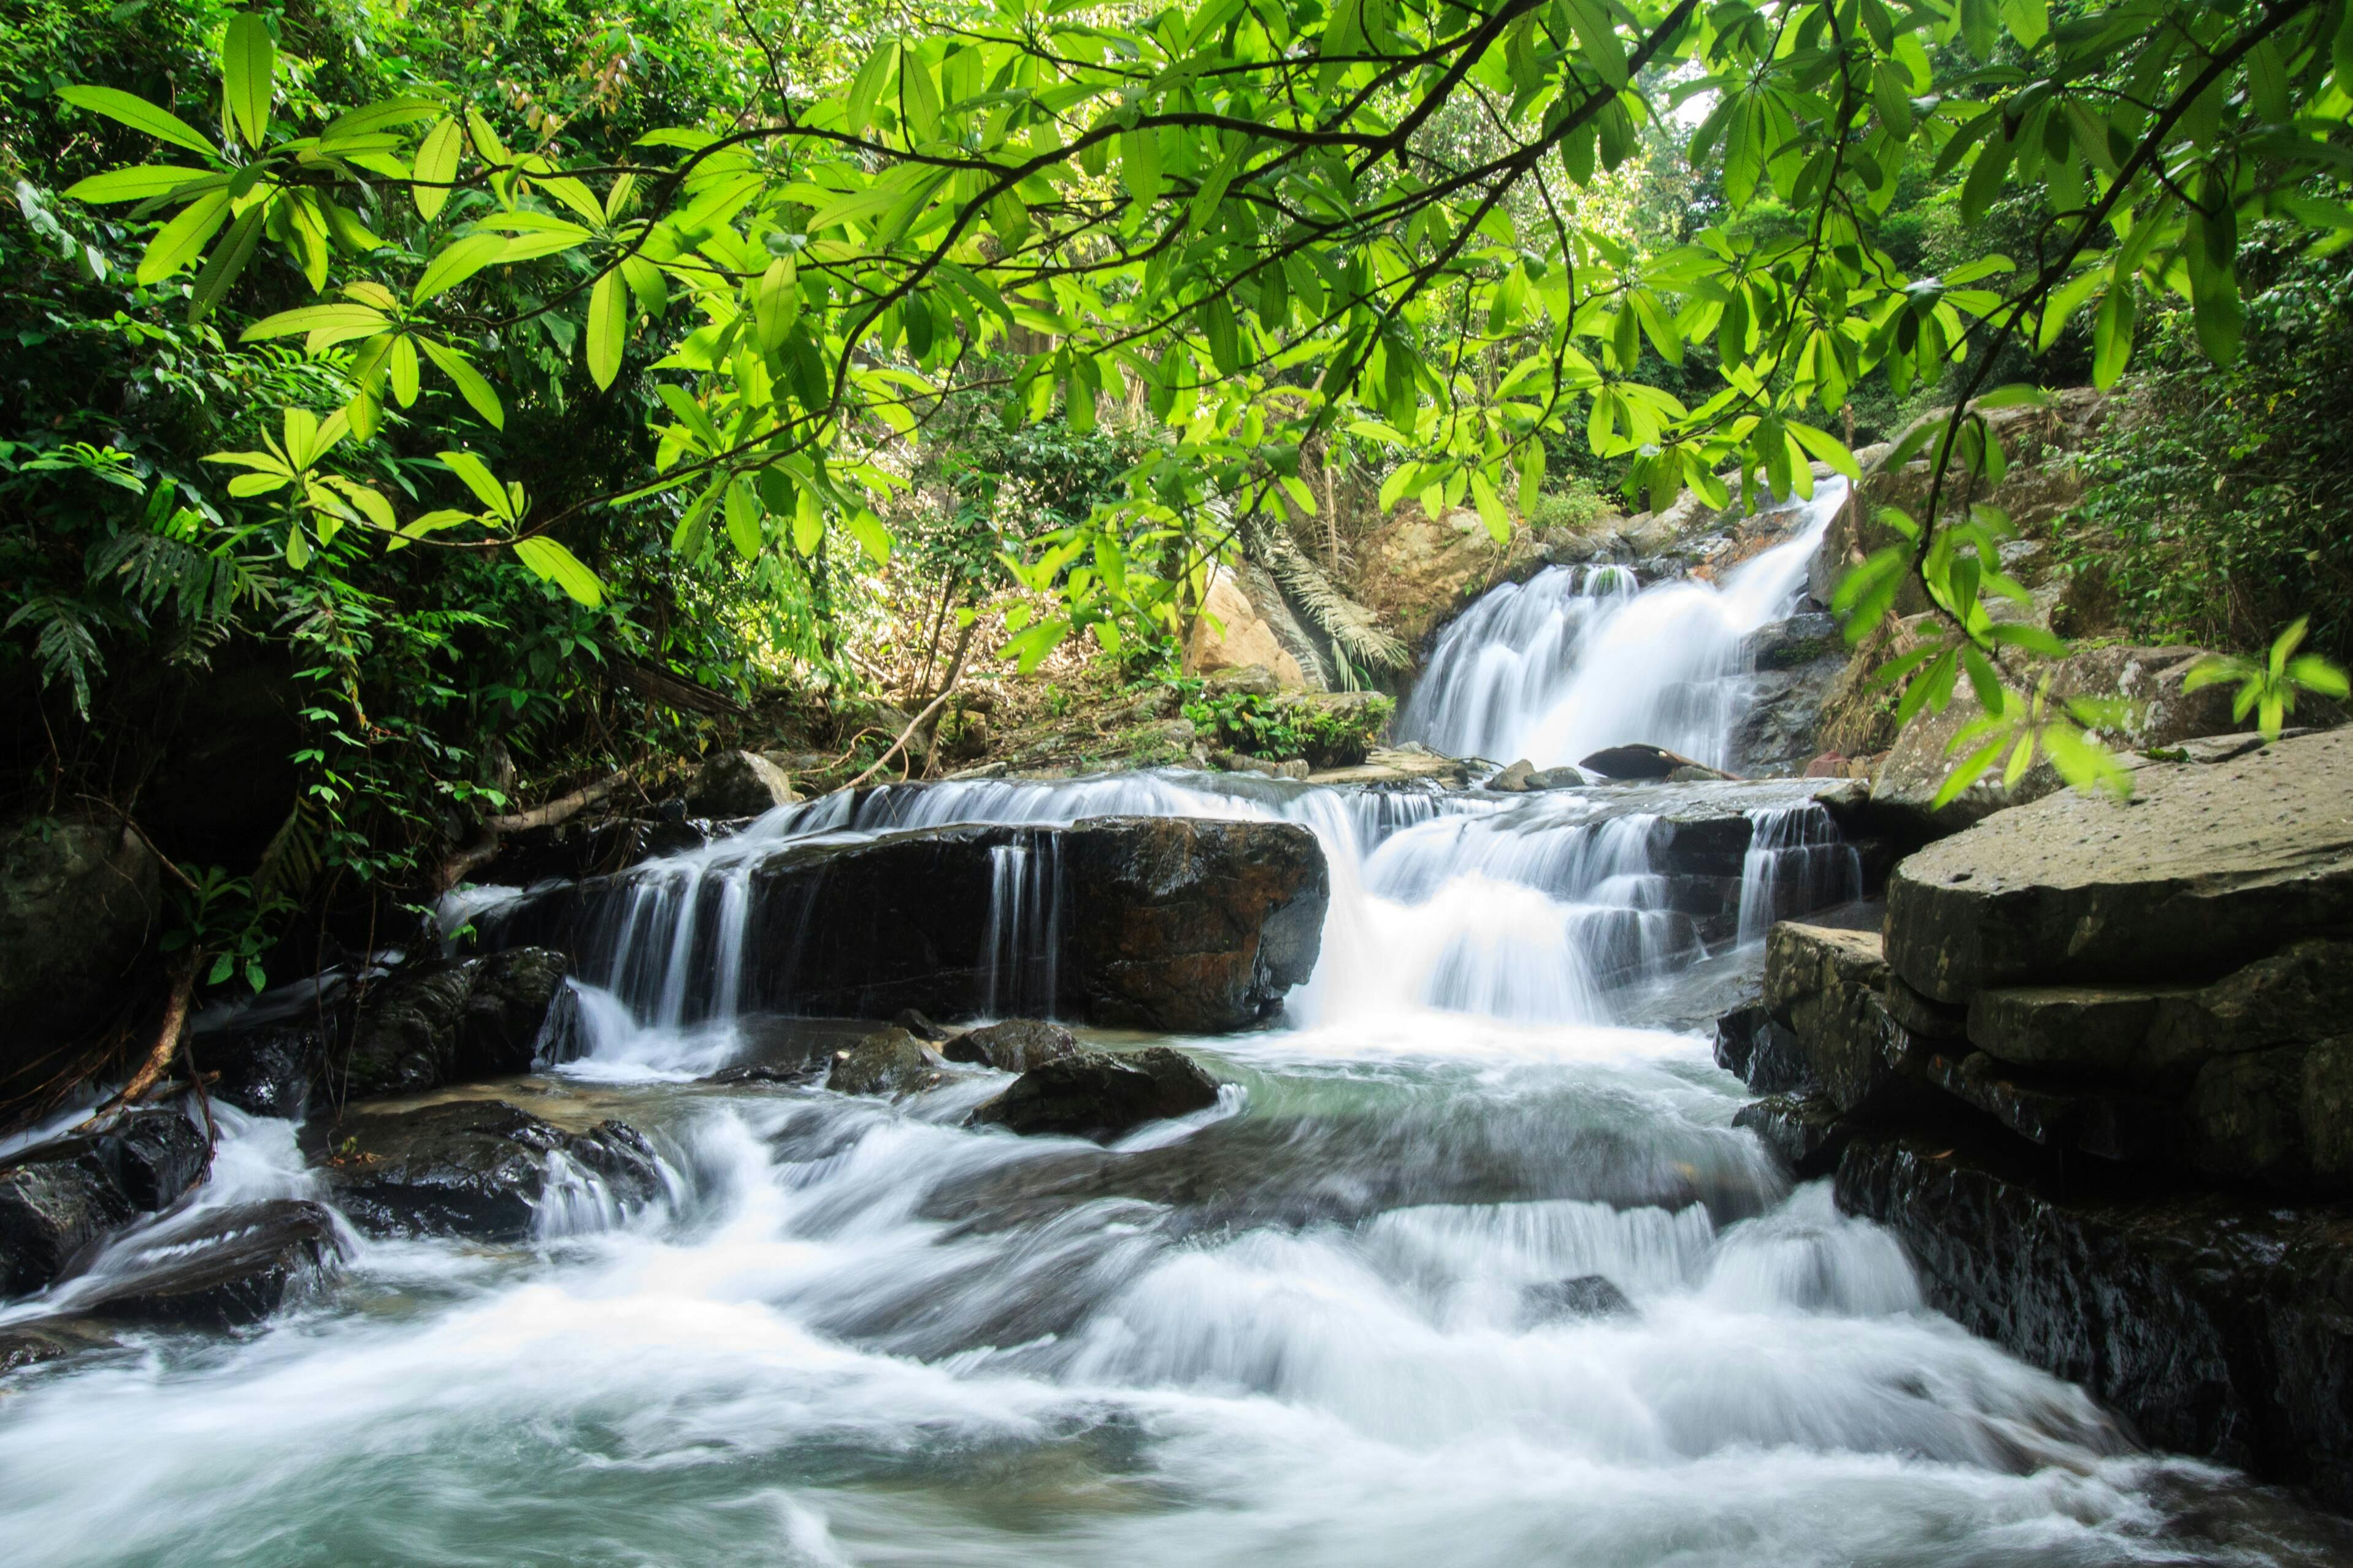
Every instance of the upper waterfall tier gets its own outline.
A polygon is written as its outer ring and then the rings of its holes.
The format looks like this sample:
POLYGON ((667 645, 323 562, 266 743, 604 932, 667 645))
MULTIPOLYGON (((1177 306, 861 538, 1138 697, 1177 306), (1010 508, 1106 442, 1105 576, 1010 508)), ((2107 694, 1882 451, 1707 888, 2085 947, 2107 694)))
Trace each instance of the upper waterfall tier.
POLYGON ((1726 574, 1720 584, 1682 578, 1643 587, 1628 566, 1552 567, 1523 584, 1506 584, 1486 594, 1441 633, 1426 671, 1398 718, 1397 733, 1450 754, 1530 761, 1542 767, 1573 763, 1606 746, 1649 742, 1719 768, 1729 763, 1732 735, 1746 703, 1749 635, 1789 613, 1806 581, 1808 564, 1849 492, 1845 480, 1833 477, 1819 481, 1812 500, 1778 507, 1763 521, 1787 518, 1791 535, 1726 574))

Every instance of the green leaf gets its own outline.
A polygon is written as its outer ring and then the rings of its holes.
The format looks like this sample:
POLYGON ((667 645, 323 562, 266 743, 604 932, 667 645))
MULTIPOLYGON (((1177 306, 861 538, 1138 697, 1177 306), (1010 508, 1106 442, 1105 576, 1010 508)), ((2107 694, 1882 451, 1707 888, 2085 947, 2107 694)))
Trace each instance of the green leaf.
POLYGON ((609 388, 617 375, 628 334, 629 296, 617 271, 609 270, 598 278, 591 292, 584 337, 586 361, 592 378, 600 389, 609 388))
POLYGON ((1931 810, 1939 810, 1959 797, 1985 773, 2010 741, 2006 734, 1997 736, 1970 753, 1954 768, 1942 784, 1931 802, 1931 810))
POLYGON ((543 536, 516 541, 513 547, 517 559, 543 581, 553 580, 570 597, 589 608, 599 607, 603 602, 603 587, 597 577, 560 542, 543 536))
POLYGON ((72 84, 58 90, 58 96, 65 101, 107 116, 154 138, 209 156, 217 156, 217 146, 179 118, 130 93, 108 88, 72 84))
POLYGON ((137 283, 148 286, 175 273, 195 260, 227 218, 231 199, 227 189, 210 192, 197 198, 163 227, 147 247, 135 275, 137 283))
POLYGON ((170 195, 188 185, 216 176, 204 171, 167 165, 144 165, 114 170, 86 178, 67 188, 63 194, 69 198, 93 204, 147 200, 170 195))
POLYGON ((194 325, 216 305, 253 256, 269 212, 269 204, 257 203, 236 219, 223 241, 214 249, 195 279, 192 291, 188 319, 194 325))
POLYGON ((265 16, 250 10, 233 16, 227 28, 222 53, 224 108, 227 118, 249 148, 262 147, 269 129, 274 86, 275 46, 265 16))
POLYGON ((421 304, 454 287, 501 257, 510 243, 504 236, 489 233, 475 233, 453 240, 433 256, 413 290, 411 304, 421 304))
POLYGON ((300 333, 312 334, 311 350, 375 333, 388 325, 385 314, 374 307, 354 303, 328 303, 276 313, 254 323, 240 332, 239 341, 248 342, 300 333))
POLYGON ((510 501, 506 492, 480 457, 470 453, 448 450, 437 454, 443 465, 459 477, 492 513, 512 521, 510 501))
POLYGON ((764 544, 762 523, 763 508, 754 483, 749 476, 737 475, 729 481, 724 495, 725 525, 728 537, 739 555, 748 561, 757 557, 764 544))
POLYGON ((2136 307, 2133 280, 2127 276, 2114 282, 2104 299, 2095 320, 2094 376, 2094 385, 2104 391, 2113 387, 2131 358, 2136 307))
POLYGON ((444 117, 425 135, 412 167, 412 195, 419 215, 429 222, 439 215, 451 194, 448 186, 455 179, 463 144, 462 132, 456 118, 444 117))
POLYGON ((1498 493, 1484 473, 1474 470, 1471 476, 1471 486, 1476 510, 1492 538, 1499 544, 1508 543, 1511 537, 1511 523, 1498 493))
POLYGON ((501 404, 488 381, 461 353, 427 338, 415 337, 416 344, 451 381, 467 402, 484 420, 496 428, 503 429, 503 412, 501 404))
POLYGON ((845 521, 849 531, 872 563, 879 567, 888 564, 892 548, 892 536, 880 520, 871 512, 861 508, 851 511, 845 521))

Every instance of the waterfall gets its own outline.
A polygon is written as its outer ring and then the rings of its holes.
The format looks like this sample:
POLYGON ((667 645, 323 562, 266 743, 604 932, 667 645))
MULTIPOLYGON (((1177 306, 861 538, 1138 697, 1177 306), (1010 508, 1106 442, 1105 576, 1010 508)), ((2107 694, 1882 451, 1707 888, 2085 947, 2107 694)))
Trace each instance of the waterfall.
POLYGON ((1398 717, 1396 733, 1448 753, 1507 762, 1524 757, 1540 767, 1569 764, 1609 745, 1654 743, 1711 766, 1725 767, 1746 694, 1745 641, 1752 632, 1789 612, 1820 539, 1848 495, 1846 481, 1832 476, 1818 481, 1813 499, 1776 508, 1767 519, 1788 518, 1791 537, 1734 568, 1719 584, 1680 579, 1640 590, 1628 568, 1550 567, 1523 584, 1504 584, 1484 595, 1441 632, 1429 666, 1398 717))
POLYGON ((983 946, 987 958, 984 1010, 988 1016, 1054 1017, 1057 1006, 1062 906, 1057 848, 1050 839, 1034 846, 1007 845, 993 847, 990 904, 983 946))
POLYGON ((1749 813, 1752 832, 1742 871, 1738 937, 1743 942, 1760 940, 1773 921, 1861 897, 1863 884, 1862 859, 1824 808, 1809 802, 1800 806, 1761 809, 1749 813))

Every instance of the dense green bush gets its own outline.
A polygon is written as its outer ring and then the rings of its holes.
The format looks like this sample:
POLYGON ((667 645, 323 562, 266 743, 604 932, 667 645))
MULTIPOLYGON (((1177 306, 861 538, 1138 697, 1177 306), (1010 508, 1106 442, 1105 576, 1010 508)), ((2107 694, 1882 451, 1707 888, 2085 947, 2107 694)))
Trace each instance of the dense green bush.
POLYGON ((2321 258, 2298 258, 2258 242, 2241 257, 2251 282, 2243 353, 2235 364, 2218 368, 2199 353, 2186 310, 2159 320, 2142 372, 2127 384, 2086 460, 2093 487, 2080 516, 2062 538, 2068 567, 2132 635, 2233 648, 2260 648, 2299 615, 2311 614, 2312 647, 2340 658, 2353 654, 2353 251, 2321 258))

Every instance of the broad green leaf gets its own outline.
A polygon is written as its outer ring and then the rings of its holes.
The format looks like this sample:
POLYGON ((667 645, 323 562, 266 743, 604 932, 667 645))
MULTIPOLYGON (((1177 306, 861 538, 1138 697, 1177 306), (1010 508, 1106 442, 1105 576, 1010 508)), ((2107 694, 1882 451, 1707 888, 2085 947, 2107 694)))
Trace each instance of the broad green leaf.
POLYGON ((301 308, 266 317, 242 331, 239 342, 253 342, 301 333, 327 334, 323 343, 313 341, 312 353, 318 347, 367 336, 384 329, 388 321, 384 312, 370 306, 354 303, 332 303, 301 308))
POLYGON ((729 481, 724 495, 725 525, 729 540, 740 556, 748 561, 758 557, 764 542, 762 524, 763 508, 754 481, 749 476, 738 475, 729 481))
POLYGON ((1477 511, 1489 534, 1499 544, 1508 543, 1511 536, 1511 523, 1497 490, 1483 473, 1474 471, 1471 476, 1470 483, 1477 511))
POLYGON ((449 184, 456 177, 464 138, 457 119, 444 117, 427 133, 419 147, 413 168, 413 197, 419 215, 429 221, 438 216, 450 195, 449 184))
POLYGON ((222 52, 224 107, 226 117, 248 147, 259 149, 267 139, 274 86, 275 47, 266 17, 256 10, 235 15, 227 27, 222 52))
POLYGON ((73 199, 94 204, 146 200, 165 195, 214 176, 206 171, 163 165, 143 165, 115 170, 86 178, 67 188, 63 195, 73 199))
POLYGON ((502 257, 510 242, 504 236, 490 233, 476 233, 453 239, 432 257, 413 289, 411 304, 420 304, 449 289, 502 257))
POLYGON ((154 138, 209 156, 217 155, 218 148, 183 120, 132 94, 115 89, 73 84, 58 89, 58 96, 65 101, 107 116, 154 138))
POLYGON ((878 567, 888 564, 892 548, 891 535, 880 520, 871 512, 861 508, 852 510, 846 519, 846 525, 852 537, 871 563, 878 567))
POLYGON ((2095 321, 2094 383, 2101 390, 2112 388, 2130 359, 2135 321, 2134 284, 2128 277, 2116 280, 2104 299, 2095 321))
POLYGON ((541 580, 553 580, 570 597, 589 608, 599 607, 604 600, 600 580, 563 544, 543 535, 516 541, 513 547, 517 558, 541 580))
POLYGON ((503 407, 488 381, 460 353, 427 338, 417 337, 413 340, 433 363, 448 375, 465 401, 488 423, 496 428, 503 428, 503 407))
POLYGON ((267 203, 256 203, 232 223, 227 234, 201 267, 192 289, 188 319, 192 323, 201 321, 219 301, 249 261, 259 242, 270 210, 267 203))
POLYGON ((216 190, 198 197, 167 223, 149 244, 135 275, 140 285, 153 284, 181 270, 195 259, 227 218, 231 199, 227 190, 216 190))
POLYGON ((494 515, 505 517, 511 509, 508 496, 481 458, 471 453, 452 450, 440 452, 438 456, 446 468, 458 476, 494 515))
POLYGON ((617 272, 609 270, 598 278, 591 291, 584 336, 587 367, 598 388, 609 388, 617 375, 628 334, 629 295, 617 272))

